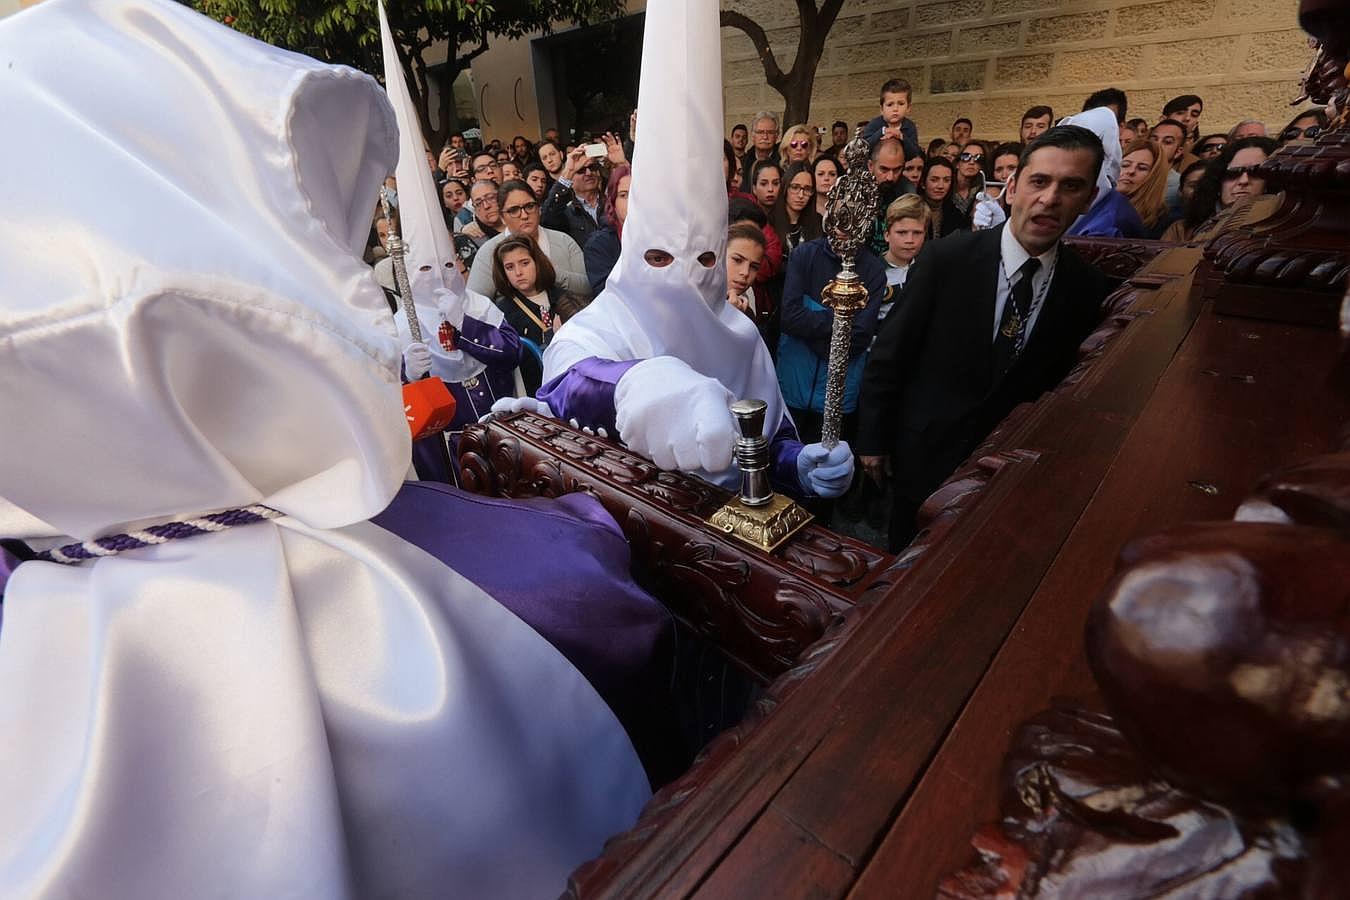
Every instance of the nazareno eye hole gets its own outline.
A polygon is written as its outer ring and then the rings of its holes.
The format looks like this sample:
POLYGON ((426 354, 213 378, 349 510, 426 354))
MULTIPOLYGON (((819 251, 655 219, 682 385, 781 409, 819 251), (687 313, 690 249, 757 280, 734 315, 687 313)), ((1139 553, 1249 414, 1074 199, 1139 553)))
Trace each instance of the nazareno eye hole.
POLYGON ((650 249, 644 253, 644 259, 648 264, 654 268, 662 268, 670 265, 674 260, 673 255, 666 251, 658 249, 650 249))
POLYGON ((430 271, 433 268, 429 265, 423 265, 419 267, 419 271, 424 272, 430 271))
POLYGON ((712 268, 716 262, 716 255, 711 251, 707 251, 697 257, 699 263, 706 268, 712 268))

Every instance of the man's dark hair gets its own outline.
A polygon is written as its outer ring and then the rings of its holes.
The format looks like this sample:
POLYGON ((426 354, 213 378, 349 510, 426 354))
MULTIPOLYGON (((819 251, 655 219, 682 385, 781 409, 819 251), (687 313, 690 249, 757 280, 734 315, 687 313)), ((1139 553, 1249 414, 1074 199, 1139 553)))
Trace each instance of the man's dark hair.
POLYGON ((747 240, 758 244, 761 249, 767 249, 767 243, 761 226, 743 220, 733 222, 729 225, 727 237, 728 242, 738 239, 747 240))
POLYGON ((1162 115, 1166 117, 1178 112, 1183 112, 1193 105, 1199 104, 1203 107, 1203 99, 1197 95, 1182 95, 1168 101, 1163 108, 1162 115))
POLYGON ((730 226, 742 221, 749 221, 762 228, 768 224, 767 216, 758 203, 743 197, 737 197, 730 200, 728 206, 728 221, 730 226))
POLYGON ((1052 107, 1045 105, 1039 105, 1029 108, 1023 115, 1020 122, 1045 117, 1049 117, 1052 124, 1054 120, 1054 115, 1052 107))
POLYGON ((1140 126, 1147 125, 1146 119, 1141 118, 1133 118, 1128 120, 1125 124, 1136 132, 1140 126))
POLYGON ((934 138, 928 145, 927 156, 933 156, 938 154, 945 147, 948 141, 947 137, 934 138))
POLYGON ((848 128, 847 123, 842 120, 837 120, 831 125, 831 130, 838 128, 844 128, 847 132, 848 128))
POLYGON ((1095 184, 1105 157, 1105 150, 1102 141, 1093 131, 1076 125, 1061 125, 1052 127, 1034 140, 1023 150, 1018 163, 1018 171, 1019 175, 1029 162, 1032 155, 1040 149, 1051 147, 1070 151, 1089 150, 1095 157, 1090 181, 1095 184))
POLYGON ((899 149, 902 160, 905 159, 904 142, 896 138, 889 136, 878 141, 876 145, 872 148, 869 159, 875 162, 879 157, 884 146, 894 146, 899 149))
POLYGON ((972 120, 966 117, 958 117, 952 124, 953 129, 957 125, 963 123, 970 125, 973 131, 973 124, 972 120))
POLYGON ((477 162, 481 158, 487 158, 490 163, 496 164, 497 161, 494 153, 485 150, 473 154, 470 159, 470 172, 476 175, 477 162))
POLYGON ((1117 107, 1117 124, 1125 123, 1128 107, 1128 101, 1125 92, 1117 88, 1111 87, 1093 92, 1084 102, 1082 110, 1086 111, 1094 108, 1112 105, 1117 107))
POLYGON ((1163 118, 1151 128, 1151 132, 1156 130, 1160 127, 1176 127, 1183 139, 1186 137, 1186 129, 1183 124, 1173 119, 1167 118, 1163 118))
POLYGON ((731 130, 732 135, 738 131, 744 131, 748 133, 748 126, 742 123, 737 123, 731 130))
POLYGON ((880 90, 880 99, 882 102, 887 94, 903 94, 912 99, 912 86, 908 81, 898 78, 892 78, 883 83, 880 90))

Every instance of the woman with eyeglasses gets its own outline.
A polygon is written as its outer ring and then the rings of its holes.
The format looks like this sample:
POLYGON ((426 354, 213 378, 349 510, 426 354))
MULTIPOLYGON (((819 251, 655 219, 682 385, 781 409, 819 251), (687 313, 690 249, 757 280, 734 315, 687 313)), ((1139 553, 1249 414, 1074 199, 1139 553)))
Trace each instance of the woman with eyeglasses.
POLYGON ((793 125, 786 130, 779 147, 779 158, 784 166, 796 163, 805 163, 815 155, 815 136, 806 125, 793 125))
POLYGON ((1293 140, 1313 140, 1320 136, 1328 127, 1329 120, 1324 110, 1320 109, 1311 109, 1299 114, 1280 132, 1278 140, 1280 145, 1293 140))
POLYGON ((557 282, 556 274, 548 257, 530 237, 525 235, 511 235, 495 246, 490 254, 480 254, 480 258, 489 258, 492 272, 494 302, 504 315, 506 322, 518 335, 529 351, 522 354, 519 365, 527 396, 533 396, 542 385, 542 351, 553 335, 552 319, 556 303, 563 292, 557 282))
POLYGON ((833 156, 821 156, 814 162, 813 171, 815 194, 814 203, 817 214, 823 218, 826 211, 829 192, 843 173, 842 167, 833 156))
POLYGON ((522 181, 510 181, 499 187, 497 196, 503 223, 507 231, 483 244, 473 263, 468 282, 469 289, 485 296, 494 296, 492 261, 495 248, 510 236, 525 236, 534 241, 550 262, 560 288, 584 297, 591 297, 582 250, 568 234, 540 226, 541 206, 528 185, 522 181))
POLYGON ((631 181, 631 167, 625 164, 618 166, 611 172, 604 196, 604 224, 588 238, 583 250, 586 272, 592 295, 596 296, 603 290, 609 276, 620 255, 623 224, 627 214, 628 198, 631 181))
POLYGON ((815 191, 812 167, 806 162, 788 164, 784 177, 784 187, 768 214, 770 224, 783 242, 785 256, 790 259, 792 251, 804 242, 822 235, 822 222, 814 204, 815 191))
POLYGON ((1265 180, 1259 173, 1259 167, 1275 152, 1277 145, 1271 138, 1251 137, 1231 142, 1218 157, 1208 163, 1185 210, 1183 218, 1174 223, 1164 235, 1165 240, 1186 240, 1204 236, 1211 227, 1213 217, 1237 203, 1265 193, 1265 180))

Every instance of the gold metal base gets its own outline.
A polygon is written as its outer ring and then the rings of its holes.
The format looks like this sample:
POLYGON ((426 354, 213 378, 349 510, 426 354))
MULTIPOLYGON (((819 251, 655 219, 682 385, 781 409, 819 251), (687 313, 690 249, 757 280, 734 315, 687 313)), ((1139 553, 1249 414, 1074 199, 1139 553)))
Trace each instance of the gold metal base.
POLYGON ((782 494, 775 494, 772 500, 763 506, 755 507, 744 506, 737 497, 731 500, 709 518, 708 523, 719 531, 766 552, 771 552, 811 521, 812 515, 790 498, 782 494))

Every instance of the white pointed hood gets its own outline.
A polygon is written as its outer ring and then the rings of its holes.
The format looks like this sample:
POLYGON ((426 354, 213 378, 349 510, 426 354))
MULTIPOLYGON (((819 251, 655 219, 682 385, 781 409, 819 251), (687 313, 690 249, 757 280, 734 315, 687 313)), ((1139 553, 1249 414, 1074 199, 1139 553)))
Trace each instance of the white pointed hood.
POLYGON ((0 143, 0 189, 13 213, 0 221, 0 488, 7 526, 29 511, 28 527, 87 539, 143 524, 262 502, 284 517, 69 566, 37 560, 21 563, 6 584, 0 651, 0 892, 5 897, 495 897, 557 895, 569 870, 634 818, 649 791, 626 735, 586 680, 529 627, 443 563, 371 522, 400 487, 410 457, 392 316, 361 254, 379 185, 394 162, 395 129, 384 93, 372 77, 263 45, 170 0, 49 0, 0 21, 0 105, 9 133, 0 143))
POLYGON ((722 176, 723 105, 719 8, 716 0, 653 0, 647 4, 639 100, 638 129, 627 217, 623 226, 621 255, 600 296, 560 330, 544 354, 545 382, 587 357, 621 360, 675 355, 703 375, 717 379, 739 398, 764 399, 769 405, 765 429, 771 436, 782 419, 784 406, 771 358, 753 322, 727 302, 725 264, 727 194, 722 176), (643 255, 654 248, 674 255, 674 263, 658 270, 647 263, 643 255), (710 253, 716 258, 711 268, 700 264, 699 256, 710 253))
POLYGON ((1098 107, 1063 118, 1058 125, 1075 125, 1091 131, 1099 137, 1103 144, 1105 155, 1096 183, 1098 192, 1093 203, 1093 207, 1109 199, 1109 192, 1115 189, 1119 176, 1122 160, 1122 152, 1119 133, 1119 125, 1115 112, 1108 107, 1098 107))
MULTIPOLYGON (((459 382, 480 374, 487 366, 462 350, 446 351, 436 338, 440 322, 435 293, 440 288, 451 292, 466 314, 489 325, 500 326, 505 317, 489 299, 468 291, 456 265, 452 240, 444 218, 440 196, 426 160, 426 146, 382 2, 379 11, 386 89, 397 120, 399 152, 396 176, 398 186, 400 234, 406 245, 405 260, 423 338, 432 351, 432 374, 448 382, 459 382)), ((412 338, 402 309, 394 318, 401 338, 405 343, 412 338)))

